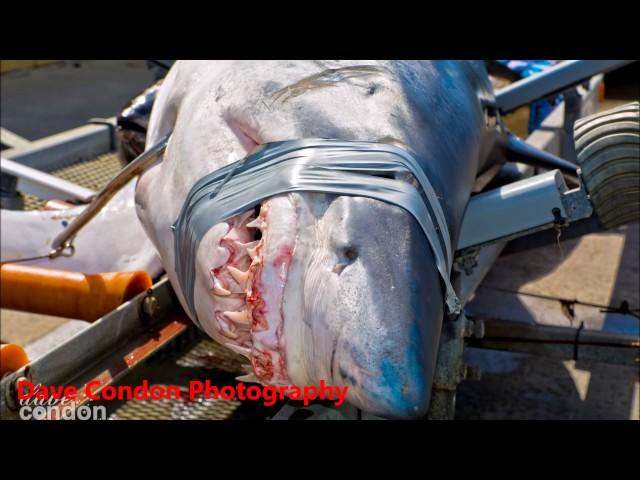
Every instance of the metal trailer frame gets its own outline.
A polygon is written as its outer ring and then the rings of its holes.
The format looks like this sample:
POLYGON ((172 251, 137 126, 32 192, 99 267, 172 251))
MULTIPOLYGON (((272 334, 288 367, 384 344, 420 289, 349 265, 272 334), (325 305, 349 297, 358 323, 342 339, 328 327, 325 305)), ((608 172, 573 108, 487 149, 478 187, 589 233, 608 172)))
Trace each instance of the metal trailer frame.
POLYGON ((17 181, 15 186, 16 190, 22 192, 47 200, 57 199, 65 201, 71 200, 86 203, 91 201, 96 192, 55 176, 4 158, 0 158, 0 171, 5 174, 16 177, 17 181))
POLYGON ((587 80, 596 74, 603 74, 622 67, 635 61, 633 60, 569 60, 558 64, 541 73, 516 82, 502 89, 496 93, 496 107, 506 113, 528 104, 537 99, 546 97, 567 90, 571 87, 587 80))
MULTIPOLYGON (((115 150, 116 140, 115 132, 116 124, 116 117, 105 119, 95 119, 89 124, 56 134, 31 142, 25 142, 11 148, 2 151, 2 158, 16 163, 23 167, 34 169, 38 172, 45 173, 73 164, 92 159, 115 150)), ((36 189, 47 184, 57 190, 59 185, 55 180, 47 182, 44 178, 31 171, 23 170, 25 175, 20 175, 22 186, 18 188, 19 178, 16 173, 11 171, 3 160, 0 175, 0 208, 17 209, 21 208, 21 200, 17 193, 25 184, 36 189)), ((81 187, 75 185, 71 187, 72 192, 81 187)), ((61 196, 67 195, 61 192, 61 196)))
MULTIPOLYGON (((100 379, 103 386, 116 382, 164 345, 193 327, 182 311, 168 282, 165 278, 147 292, 128 302, 77 334, 60 346, 18 371, 8 375, 0 381, 0 418, 16 418, 16 382, 25 377, 34 383, 83 385, 91 379, 100 379)), ((466 303, 510 239, 549 228, 559 228, 591 215, 591 206, 584 188, 568 189, 559 171, 555 170, 534 177, 531 166, 516 164, 516 168, 523 180, 472 197, 465 215, 454 267, 455 284, 462 301, 466 303), (526 205, 527 215, 520 214, 526 205)), ((463 351, 466 343, 481 347, 540 353, 570 359, 580 347, 593 358, 620 363, 637 362, 639 341, 626 336, 600 332, 578 332, 574 329, 556 327, 506 326, 506 322, 467 318, 462 314, 444 321, 428 418, 453 418, 456 386, 465 378, 478 378, 478 370, 464 364, 463 351), (532 347, 527 339, 537 341, 543 348, 532 347), (517 339, 515 348, 511 339, 517 339)), ((106 124, 85 126, 3 152, 7 158, 45 171, 94 157, 113 150, 114 135, 113 122, 111 118, 106 124)), ((587 90, 570 89, 578 101, 562 103, 527 141, 532 146, 560 156, 570 142, 566 120, 595 112, 598 85, 602 82, 602 74, 590 79, 587 90)), ((528 99, 538 98, 539 92, 561 91, 563 83, 584 80, 586 73, 613 69, 616 62, 600 63, 566 62, 565 70, 556 70, 547 78, 530 77, 497 93, 497 105, 505 111, 528 99)), ((338 409, 314 405, 312 418, 376 418, 349 406, 338 409)), ((48 185, 51 179, 24 170, 22 178, 48 185)), ((297 407, 288 405, 273 419, 286 419, 295 413, 297 407)), ((89 401, 85 398, 76 402, 77 406, 89 401)))

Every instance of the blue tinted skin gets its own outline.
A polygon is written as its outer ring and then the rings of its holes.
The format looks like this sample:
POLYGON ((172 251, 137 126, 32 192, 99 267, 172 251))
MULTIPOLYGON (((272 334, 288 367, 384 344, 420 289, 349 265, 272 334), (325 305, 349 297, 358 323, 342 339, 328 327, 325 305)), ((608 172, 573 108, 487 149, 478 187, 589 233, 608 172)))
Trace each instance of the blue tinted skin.
MULTIPOLYGON (((289 270, 289 282, 302 297, 306 310, 302 323, 309 326, 304 352, 306 378, 297 381, 314 384, 324 380, 336 385, 348 385, 347 400, 367 412, 390 418, 419 418, 425 415, 429 402, 430 385, 433 377, 444 310, 442 281, 435 265, 435 259, 423 231, 413 217, 400 208, 380 201, 358 197, 341 197, 329 201, 329 206, 318 215, 318 232, 312 234, 305 228, 310 237, 322 239, 295 251, 299 269, 289 270), (336 269, 336 264, 343 264, 342 268, 336 269)), ((295 197, 302 204, 303 194, 295 197)))

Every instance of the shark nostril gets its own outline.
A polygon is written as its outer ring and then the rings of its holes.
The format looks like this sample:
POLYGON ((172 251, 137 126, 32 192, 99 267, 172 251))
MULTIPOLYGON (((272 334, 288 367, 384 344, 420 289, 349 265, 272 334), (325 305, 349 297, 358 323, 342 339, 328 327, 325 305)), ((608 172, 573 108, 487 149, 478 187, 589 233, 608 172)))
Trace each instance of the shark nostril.
POLYGON ((341 274, 344 269, 349 265, 353 263, 358 257, 358 253, 356 249, 352 246, 347 246, 340 249, 338 255, 338 263, 333 267, 332 271, 337 274, 341 274))
POLYGON ((345 259, 349 262, 353 262, 358 256, 358 252, 354 247, 350 246, 343 248, 342 256, 345 259))

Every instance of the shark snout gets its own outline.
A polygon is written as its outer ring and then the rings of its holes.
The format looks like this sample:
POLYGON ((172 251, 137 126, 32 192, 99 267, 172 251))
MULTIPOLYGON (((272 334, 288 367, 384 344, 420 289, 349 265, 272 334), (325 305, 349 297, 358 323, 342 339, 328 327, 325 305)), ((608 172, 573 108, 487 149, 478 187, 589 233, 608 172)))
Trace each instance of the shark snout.
POLYGON ((346 401, 363 410, 386 418, 421 418, 428 409, 444 308, 442 282, 429 243, 414 218, 398 207, 363 197, 319 198, 307 195, 296 197, 298 231, 293 267, 289 272, 285 310, 285 333, 288 341, 287 362, 294 382, 317 384, 321 379, 348 388, 346 401), (300 314, 301 322, 288 321, 300 314))
POLYGON ((385 338, 378 339, 377 345, 368 342, 376 340, 371 339, 364 344, 347 341, 336 353, 334 359, 334 376, 339 384, 347 386, 347 401, 368 412, 388 418, 415 419, 425 415, 429 405, 431 382, 430 362, 428 358, 428 341, 420 330, 419 325, 415 325, 412 334, 395 342, 385 338))

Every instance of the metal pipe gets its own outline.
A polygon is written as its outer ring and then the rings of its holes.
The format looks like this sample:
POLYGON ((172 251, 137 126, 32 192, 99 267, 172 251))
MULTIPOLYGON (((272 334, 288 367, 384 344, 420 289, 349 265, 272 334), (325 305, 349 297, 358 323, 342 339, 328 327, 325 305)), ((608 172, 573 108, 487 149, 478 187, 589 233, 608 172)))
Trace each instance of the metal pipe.
POLYGON ((518 234, 544 228, 553 224, 556 219, 553 212, 556 208, 561 217, 569 218, 561 199, 562 195, 567 189, 561 174, 557 169, 534 177, 516 182, 473 196, 468 203, 463 220, 456 250, 461 250, 518 234))
POLYGON ((0 158, 0 172, 18 178, 17 183, 16 190, 33 195, 45 200, 57 199, 66 200, 79 200, 83 202, 89 202, 96 193, 91 190, 55 176, 21 164, 17 162, 4 158, 0 158))
POLYGON ((617 69, 635 61, 636 60, 567 60, 556 65, 545 71, 514 83, 496 92, 496 106, 504 113, 514 110, 519 107, 526 105, 537 99, 546 97, 552 94, 557 93, 581 82, 599 73, 605 73, 617 69))
POLYGON ((53 241, 52 250, 49 255, 50 258, 55 258, 63 254, 65 250, 72 247, 71 243, 73 238, 88 222, 94 218, 116 193, 124 187, 130 180, 139 175, 149 166, 156 161, 159 156, 163 153, 168 143, 170 133, 164 137, 155 145, 144 152, 129 164, 115 177, 97 194, 89 205, 72 221, 70 225, 57 236, 53 241))
POLYGON ((494 319, 483 319, 485 330, 483 338, 471 338, 467 340, 467 345, 473 347, 542 355, 555 358, 581 360, 589 360, 607 363, 636 366, 640 360, 640 337, 580 328, 562 327, 494 319))

